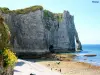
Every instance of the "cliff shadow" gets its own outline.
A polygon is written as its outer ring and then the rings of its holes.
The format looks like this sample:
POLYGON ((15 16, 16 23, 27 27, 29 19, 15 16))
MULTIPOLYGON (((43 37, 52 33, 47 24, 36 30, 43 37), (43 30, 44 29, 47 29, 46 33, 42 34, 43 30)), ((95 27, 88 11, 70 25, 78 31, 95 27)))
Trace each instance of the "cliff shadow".
POLYGON ((39 58, 33 59, 24 59, 31 62, 35 62, 33 63, 37 62, 48 61, 71 61, 77 56, 74 54, 56 54, 54 53, 52 54, 53 53, 49 54, 43 56, 39 58))
POLYGON ((16 64, 16 66, 21 66, 25 64, 26 63, 22 61, 18 61, 16 64))

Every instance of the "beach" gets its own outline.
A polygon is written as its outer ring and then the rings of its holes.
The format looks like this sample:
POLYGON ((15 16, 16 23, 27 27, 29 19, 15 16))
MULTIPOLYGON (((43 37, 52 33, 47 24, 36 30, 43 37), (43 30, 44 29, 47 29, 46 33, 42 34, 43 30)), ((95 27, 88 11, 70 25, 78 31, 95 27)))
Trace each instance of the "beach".
POLYGON ((36 75, 100 75, 100 66, 98 66, 88 63, 84 62, 76 61, 73 59, 77 56, 74 54, 47 54, 47 55, 40 58, 34 59, 23 59, 25 60, 19 59, 17 64, 16 65, 14 69, 14 75, 30 75, 32 73, 36 75))
POLYGON ((24 59, 25 60, 19 59, 18 60, 18 61, 15 67, 14 68, 14 75, 62 75, 60 73, 56 71, 52 71, 48 68, 47 67, 42 65, 38 63, 36 63, 33 61, 28 61, 24 59))
POLYGON ((59 72, 63 75, 100 75, 100 67, 89 65, 91 64, 88 64, 80 62, 66 61, 60 61, 60 64, 59 65, 55 63, 59 61, 44 61, 42 62, 38 62, 41 64, 46 66, 50 69, 54 71, 55 70, 59 72), (50 66, 47 65, 50 64, 50 66), (60 71, 60 69, 61 69, 61 70, 60 71))
MULTIPOLYGON (((71 55, 68 59, 64 58, 65 55, 62 55, 64 59, 60 60, 61 61, 57 60, 52 60, 54 61, 50 60, 47 60, 43 61, 43 60, 35 62, 41 64, 47 67, 53 71, 57 71, 63 75, 100 75, 100 66, 96 66, 88 63, 82 62, 74 61, 71 59, 71 55)), ((60 58, 62 58, 61 56, 60 58)))

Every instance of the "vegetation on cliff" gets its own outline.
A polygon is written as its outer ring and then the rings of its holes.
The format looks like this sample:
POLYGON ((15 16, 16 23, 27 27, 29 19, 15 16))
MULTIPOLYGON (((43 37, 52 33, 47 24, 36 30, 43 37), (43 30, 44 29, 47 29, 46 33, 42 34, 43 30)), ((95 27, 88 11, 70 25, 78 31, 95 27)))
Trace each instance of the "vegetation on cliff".
POLYGON ((44 10, 44 17, 47 18, 52 18, 50 19, 54 20, 54 14, 48 10, 44 10))
POLYGON ((36 5, 38 6, 33 6, 23 9, 14 10, 12 11, 18 14, 25 14, 32 11, 33 12, 37 10, 42 10, 43 8, 44 7, 40 6, 36 5))
POLYGON ((44 17, 47 18, 51 18, 53 21, 56 17, 57 19, 58 22, 62 21, 63 14, 61 13, 53 13, 48 10, 44 10, 44 17))
POLYGON ((7 71, 10 71, 8 70, 10 66, 12 69, 15 64, 17 60, 17 58, 13 52, 12 51, 10 45, 10 32, 8 26, 4 23, 4 19, 0 16, 0 67, 2 71, 0 71, 1 72, 0 75, 10 75, 12 74, 7 74, 7 71), (6 74, 1 74, 1 73, 5 73, 6 74))
POLYGON ((2 53, 3 57, 4 64, 2 65, 5 67, 9 67, 9 66, 13 67, 17 61, 17 58, 13 52, 9 49, 5 48, 2 53))
POLYGON ((48 10, 44 10, 44 16, 43 17, 46 23, 45 28, 49 30, 50 30, 50 29, 52 25, 52 23, 50 23, 52 19, 52 21, 58 20, 56 21, 60 22, 62 21, 63 14, 61 13, 53 13, 48 10), (49 21, 50 21, 50 22, 49 23, 49 21))
MULTIPOLYGON (((32 11, 33 12, 37 10, 43 10, 43 7, 39 5, 35 5, 37 6, 32 6, 27 8, 14 10, 9 10, 9 8, 5 7, 0 7, 0 10, 1 12, 6 14, 11 13, 23 14, 27 14, 27 13, 32 11)), ((46 17, 48 17, 52 19, 53 21, 55 16, 56 18, 57 16, 57 20, 60 21, 62 20, 62 13, 53 13, 48 10, 44 10, 44 17, 48 18, 46 17)))
POLYGON ((11 11, 10 12, 9 8, 4 7, 0 7, 0 11, 3 13, 10 13, 11 11))
POLYGON ((54 13, 54 15, 57 19, 58 22, 61 22, 63 17, 63 14, 61 13, 54 13))
POLYGON ((4 22, 3 18, 0 16, 0 50, 2 50, 10 45, 9 43, 10 39, 10 31, 8 27, 4 22))
POLYGON ((37 10, 42 10, 44 8, 42 6, 36 5, 37 6, 32 6, 27 8, 14 10, 9 10, 9 8, 3 7, 1 8, 0 6, 0 10, 1 12, 6 14, 11 13, 24 14, 26 14, 32 11, 33 12, 37 10))
POLYGON ((43 18, 44 18, 46 24, 45 27, 46 29, 50 30, 51 26, 52 26, 50 22, 48 21, 52 20, 53 22, 54 18, 54 14, 48 10, 44 10, 44 14, 43 18))

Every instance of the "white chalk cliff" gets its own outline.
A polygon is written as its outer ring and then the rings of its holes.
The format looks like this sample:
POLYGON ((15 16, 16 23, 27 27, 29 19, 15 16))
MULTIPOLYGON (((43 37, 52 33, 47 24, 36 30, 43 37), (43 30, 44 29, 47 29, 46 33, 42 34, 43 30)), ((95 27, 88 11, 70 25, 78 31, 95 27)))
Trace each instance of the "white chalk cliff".
MULTIPOLYGON (((79 39, 78 34, 75 27, 74 20, 74 16, 70 15, 71 14, 67 11, 64 11, 63 13, 59 15, 60 14, 55 14, 49 11, 41 9, 38 9, 34 11, 30 11, 27 13, 23 13, 25 14, 13 12, 6 13, 1 10, 0 9, 0 14, 4 17, 5 21, 8 25, 10 29, 11 33, 11 42, 13 46, 16 53, 21 54, 27 53, 34 54, 44 53, 49 52, 50 45, 51 47, 52 45, 52 49, 56 52, 68 52, 75 51, 76 47, 75 42, 76 41, 78 45, 77 49, 82 49, 80 40, 79 39)), ((21 8, 22 12, 24 9, 22 10, 21 8)), ((10 11, 9 9, 8 11, 10 11)))

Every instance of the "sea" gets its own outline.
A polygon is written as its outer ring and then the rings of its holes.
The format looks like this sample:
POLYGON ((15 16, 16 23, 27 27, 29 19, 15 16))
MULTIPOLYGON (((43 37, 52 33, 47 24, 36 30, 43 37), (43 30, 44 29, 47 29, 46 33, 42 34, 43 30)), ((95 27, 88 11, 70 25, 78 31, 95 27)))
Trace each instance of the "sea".
POLYGON ((76 53, 73 53, 77 55, 74 60, 78 61, 83 62, 89 63, 97 66, 100 66, 100 44, 85 44, 83 45, 82 46, 82 51, 80 52, 74 52, 76 53), (97 56, 88 57, 86 56, 83 56, 87 54, 92 54, 97 56))

